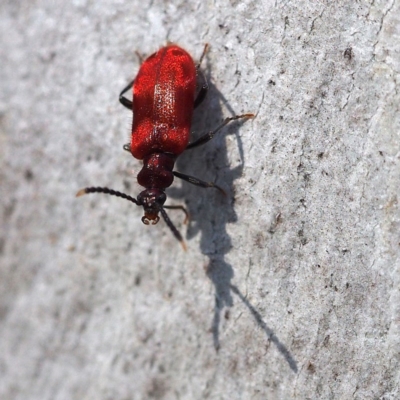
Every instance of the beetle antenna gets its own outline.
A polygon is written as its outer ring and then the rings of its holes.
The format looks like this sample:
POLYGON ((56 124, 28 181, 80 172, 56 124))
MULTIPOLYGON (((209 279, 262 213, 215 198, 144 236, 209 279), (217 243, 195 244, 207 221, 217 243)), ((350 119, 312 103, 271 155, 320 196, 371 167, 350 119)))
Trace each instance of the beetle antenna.
POLYGON ((187 249, 186 245, 180 233, 174 225, 168 216, 166 212, 163 207, 159 207, 161 208, 159 210, 163 218, 170 229, 176 238, 181 244, 185 252, 187 249))
POLYGON ((136 199, 124 193, 117 191, 104 187, 90 187, 79 190, 77 193, 75 197, 79 197, 86 194, 93 193, 102 193, 116 196, 127 200, 136 204, 136 205, 140 205, 136 199))

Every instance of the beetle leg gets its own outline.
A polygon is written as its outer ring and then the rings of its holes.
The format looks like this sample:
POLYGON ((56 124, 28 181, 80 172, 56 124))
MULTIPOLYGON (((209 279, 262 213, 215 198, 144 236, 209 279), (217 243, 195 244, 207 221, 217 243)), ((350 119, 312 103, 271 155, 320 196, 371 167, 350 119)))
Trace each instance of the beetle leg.
POLYGON ((205 43, 202 55, 201 56, 199 62, 196 66, 197 71, 199 69, 203 59, 207 51, 208 51, 209 45, 208 43, 205 43))
POLYGON ((182 210, 185 214, 185 217, 184 224, 188 224, 187 223, 189 219, 189 214, 185 207, 181 205, 164 205, 163 208, 170 209, 178 209, 182 210))
POLYGON ((199 62, 196 66, 196 70, 198 75, 200 75, 203 82, 202 86, 196 97, 195 101, 194 102, 194 108, 201 104, 205 97, 207 93, 209 88, 207 80, 204 74, 200 69, 200 66, 209 46, 207 42, 204 47, 203 52, 200 58, 199 62))
POLYGON ((201 75, 203 82, 202 86, 198 93, 194 102, 194 108, 195 108, 201 104, 206 96, 209 88, 207 80, 205 76, 201 70, 197 70, 198 74, 201 75))
POLYGON ((143 64, 144 60, 144 58, 142 54, 138 51, 136 49, 135 53, 136 55, 139 59, 140 64, 143 64))
POLYGON ((173 174, 177 177, 190 183, 194 185, 199 186, 205 188, 215 188, 225 195, 226 195, 226 192, 220 187, 214 183, 210 182, 206 182, 192 176, 182 174, 176 171, 173 171, 173 174))
POLYGON ((119 96, 119 100, 121 104, 127 108, 132 111, 133 103, 125 97, 123 96, 127 91, 131 89, 135 79, 133 79, 121 92, 119 96))
POLYGON ((250 113, 248 114, 239 115, 232 117, 226 118, 221 125, 217 127, 214 131, 209 132, 202 136, 198 139, 191 143, 190 142, 186 148, 186 149, 190 149, 204 144, 211 140, 215 135, 218 131, 219 131, 231 121, 243 118, 251 118, 255 116, 255 115, 250 113))
POLYGON ((160 210, 159 210, 164 220, 172 232, 175 237, 181 244, 185 252, 187 249, 186 245, 180 233, 169 218, 164 209, 164 207, 161 207, 160 210))

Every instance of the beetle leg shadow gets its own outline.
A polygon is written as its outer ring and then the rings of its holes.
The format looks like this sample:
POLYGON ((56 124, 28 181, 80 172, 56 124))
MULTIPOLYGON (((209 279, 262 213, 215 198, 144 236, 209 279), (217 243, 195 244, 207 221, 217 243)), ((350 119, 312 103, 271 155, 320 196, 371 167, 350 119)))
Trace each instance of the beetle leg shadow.
POLYGON ((274 344, 285 359, 292 371, 298 373, 297 363, 287 348, 278 338, 272 329, 266 324, 261 315, 234 284, 230 284, 233 277, 233 270, 231 266, 223 260, 220 256, 219 259, 212 260, 207 270, 207 275, 213 283, 215 287, 215 301, 214 312, 211 329, 213 337, 214 348, 218 352, 220 348, 219 331, 222 310, 226 307, 229 308, 233 306, 232 292, 236 295, 248 309, 259 327, 265 332, 267 339, 274 344))
POLYGON ((215 301, 214 312, 211 330, 212 330, 214 348, 217 352, 220 347, 219 335, 220 317, 222 311, 224 307, 233 307, 233 301, 230 289, 230 283, 234 275, 232 267, 227 263, 226 263, 222 257, 218 257, 218 259, 211 260, 206 272, 208 277, 214 285, 215 289, 215 301))
POLYGON ((271 328, 269 328, 262 318, 261 314, 254 308, 243 294, 239 290, 236 286, 231 284, 230 288, 239 298, 248 309, 254 318, 257 324, 265 333, 270 341, 276 346, 278 350, 283 356, 289 365, 293 372, 297 373, 298 371, 297 363, 296 362, 289 351, 284 344, 280 341, 271 328))

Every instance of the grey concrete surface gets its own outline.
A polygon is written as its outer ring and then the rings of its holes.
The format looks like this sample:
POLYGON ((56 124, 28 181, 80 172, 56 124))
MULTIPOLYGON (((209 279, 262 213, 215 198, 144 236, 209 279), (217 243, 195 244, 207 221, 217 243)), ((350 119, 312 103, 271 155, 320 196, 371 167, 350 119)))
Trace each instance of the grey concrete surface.
POLYGON ((77 399, 400 399, 400 218, 398 200, 400 184, 400 98, 398 86, 400 67, 400 1, 170 1, 22 1, 0 0, 0 155, 1 159, 0 316, 0 399, 77 399), (131 114, 118 103, 118 92, 136 73, 140 63, 135 51, 148 56, 169 40, 180 44, 198 60, 205 42, 211 43, 203 68, 211 84, 209 96, 194 114, 193 138, 218 125, 229 114, 257 112, 255 120, 232 124, 205 147, 188 152, 177 161, 177 170, 220 184, 228 193, 226 198, 212 190, 205 190, 177 181, 168 192, 170 204, 185 204, 192 217, 187 227, 180 212, 170 212, 171 218, 185 237, 189 250, 184 253, 164 223, 148 227, 141 223, 142 210, 123 200, 97 194, 76 199, 75 191, 88 185, 108 186, 136 195, 141 191, 135 180, 141 164, 121 149, 129 137, 131 114))

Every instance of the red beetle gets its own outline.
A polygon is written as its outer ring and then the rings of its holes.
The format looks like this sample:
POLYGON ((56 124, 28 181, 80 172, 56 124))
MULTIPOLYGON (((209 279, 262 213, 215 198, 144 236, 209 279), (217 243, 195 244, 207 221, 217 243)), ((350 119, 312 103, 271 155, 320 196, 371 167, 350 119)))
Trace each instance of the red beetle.
POLYGON ((130 152, 134 157, 143 161, 143 166, 137 177, 138 183, 145 188, 136 199, 123 193, 102 187, 89 187, 78 191, 77 196, 98 192, 113 195, 124 198, 144 208, 143 224, 148 225, 151 220, 153 225, 158 223, 160 213, 176 238, 185 246, 182 236, 173 224, 166 213, 165 209, 181 209, 188 215, 183 206, 164 206, 166 199, 165 189, 171 185, 175 176, 198 186, 207 188, 212 187, 224 191, 215 184, 202 181, 194 177, 182 174, 173 170, 176 159, 185 150, 199 146, 209 141, 224 126, 233 120, 254 117, 253 113, 226 118, 220 126, 189 144, 189 140, 193 110, 202 102, 208 90, 208 85, 204 76, 199 69, 200 64, 206 52, 208 45, 206 45, 198 65, 195 65, 190 55, 185 50, 174 44, 169 44, 146 59, 143 63, 135 79, 126 86, 120 94, 119 101, 126 107, 133 112, 132 134, 130 143, 125 145, 124 149, 130 152), (196 85, 197 75, 201 76, 203 83, 196 96, 196 85), (133 85, 133 102, 123 96, 133 85))

